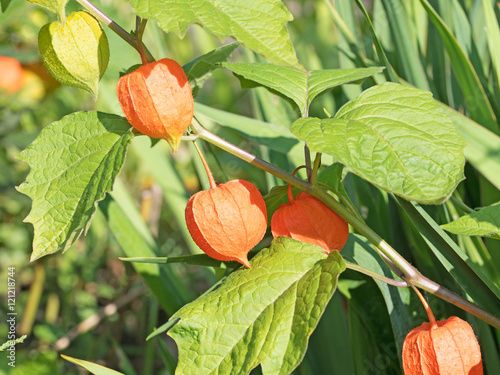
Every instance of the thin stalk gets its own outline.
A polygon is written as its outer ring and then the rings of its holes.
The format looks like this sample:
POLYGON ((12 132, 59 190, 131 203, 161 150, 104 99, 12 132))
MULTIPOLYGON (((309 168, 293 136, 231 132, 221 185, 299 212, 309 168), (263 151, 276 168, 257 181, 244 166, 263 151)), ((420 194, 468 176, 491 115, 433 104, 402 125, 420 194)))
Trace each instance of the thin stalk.
POLYGON ((189 135, 181 136, 181 140, 184 141, 194 141, 200 138, 198 135, 190 134, 189 135))
POLYGON ((210 188, 213 189, 217 187, 217 185, 214 178, 212 173, 201 151, 198 146, 195 142, 193 142, 194 146, 196 149, 205 169, 210 184, 210 188))
POLYGON ((305 163, 307 171, 307 175, 308 181, 311 181, 312 174, 311 159, 311 153, 309 147, 308 147, 306 142, 304 142, 304 149, 305 163))
POLYGON ((142 38, 145 28, 147 21, 148 20, 141 20, 141 18, 137 16, 136 17, 136 29, 135 33, 136 41, 138 49, 141 59, 143 65, 147 65, 148 64, 148 60, 145 54, 142 42, 142 38))
MULTIPOLYGON (((102 22, 125 41, 140 53, 138 45, 136 39, 99 9, 93 4, 87 0, 75 0, 82 6, 95 17, 102 22)), ((144 51, 148 61, 153 61, 155 60, 149 51, 145 46, 144 51)))
POLYGON ((433 329, 437 328, 438 327, 433 313, 428 303, 425 299, 421 292, 413 285, 411 283, 409 284, 418 296, 427 313, 430 322, 433 329))
POLYGON ((288 199, 290 203, 294 201, 293 193, 292 188, 292 184, 288 184, 288 199))
POLYGON ((317 173, 321 164, 321 159, 322 153, 318 152, 317 151, 313 165, 312 174, 311 172, 310 180, 311 184, 316 185, 317 173))
POLYGON ((206 141, 251 164, 271 174, 319 199, 340 216, 377 248, 384 255, 385 259, 397 267, 403 277, 416 286, 474 315, 489 324, 500 329, 500 318, 472 303, 425 277, 385 241, 370 228, 359 218, 322 189, 307 182, 301 180, 246 151, 239 148, 205 129, 197 120, 193 118, 192 131, 206 141))
POLYGON ((396 280, 383 276, 358 265, 344 260, 347 269, 350 269, 364 274, 368 276, 394 286, 399 287, 407 287, 410 285, 405 281, 401 280, 396 280))

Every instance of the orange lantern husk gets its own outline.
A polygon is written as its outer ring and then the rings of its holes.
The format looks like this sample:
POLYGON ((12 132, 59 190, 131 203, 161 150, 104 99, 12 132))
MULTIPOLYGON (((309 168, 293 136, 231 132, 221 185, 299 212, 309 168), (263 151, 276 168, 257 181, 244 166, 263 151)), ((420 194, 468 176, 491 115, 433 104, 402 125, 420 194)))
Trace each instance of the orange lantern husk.
POLYGON ((175 152, 182 136, 192 121, 194 108, 193 98, 189 82, 182 68, 176 61, 166 58, 156 62, 145 64, 134 71, 121 77, 118 82, 117 93, 120 104, 125 116, 135 129, 144 134, 154 138, 161 138, 167 140, 175 152))
POLYGON ((24 83, 23 72, 20 62, 14 58, 5 56, 0 56, 0 91, 5 90, 9 95, 21 89, 24 83))
POLYGON ((328 253, 333 250, 341 250, 345 244, 349 235, 348 223, 340 217, 320 200, 304 192, 298 194, 296 198, 293 198, 291 186, 289 184, 289 202, 279 206, 271 220, 271 230, 274 238, 281 236, 292 238, 296 240, 313 244, 322 247, 328 253))
POLYGON ((258 189, 250 182, 243 180, 233 180, 209 190, 196 193, 189 200, 185 212, 187 227, 194 241, 206 254, 215 259, 223 261, 237 261, 250 268, 247 256, 248 251, 258 244, 265 234, 267 225, 267 213, 264 200, 258 189))
POLYGON ((430 323, 424 323, 420 326, 410 331, 404 341, 403 348, 403 366, 405 375, 482 375, 483 371, 480 347, 471 326, 465 321, 455 316, 453 316, 445 320, 439 321, 434 324, 430 323))

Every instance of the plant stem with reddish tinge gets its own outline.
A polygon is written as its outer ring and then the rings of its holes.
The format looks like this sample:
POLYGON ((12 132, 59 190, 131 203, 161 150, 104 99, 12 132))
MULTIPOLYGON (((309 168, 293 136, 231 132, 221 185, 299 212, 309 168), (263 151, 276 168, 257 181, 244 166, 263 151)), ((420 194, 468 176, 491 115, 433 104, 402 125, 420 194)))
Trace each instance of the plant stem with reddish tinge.
POLYGON ((395 250, 360 219, 326 192, 308 182, 301 180, 286 172, 246 151, 239 148, 207 130, 194 118, 192 124, 193 132, 206 141, 271 174, 319 199, 346 221, 369 241, 383 256, 386 262, 390 262, 389 265, 398 269, 404 279, 416 286, 470 313, 496 328, 500 329, 500 318, 443 287, 435 282, 425 277, 395 250))
POLYGON ((410 284, 410 285, 414 291, 415 291, 424 307, 427 313, 430 322, 433 329, 438 327, 437 326, 436 320, 432 311, 428 303, 422 294, 414 285, 410 284))
POLYGON ((208 178, 209 180, 210 188, 213 189, 217 187, 215 180, 206 160, 203 155, 200 149, 196 143, 194 142, 193 141, 194 146, 196 149, 204 167, 208 178))

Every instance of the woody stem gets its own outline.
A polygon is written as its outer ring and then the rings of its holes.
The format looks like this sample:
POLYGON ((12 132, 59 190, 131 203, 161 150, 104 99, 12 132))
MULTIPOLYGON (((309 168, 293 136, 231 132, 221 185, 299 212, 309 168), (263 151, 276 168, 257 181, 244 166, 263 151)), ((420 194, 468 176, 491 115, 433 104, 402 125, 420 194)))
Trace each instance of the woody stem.
POLYGON ((194 142, 193 141, 194 147, 195 147, 202 162, 206 172, 209 180, 210 188, 213 189, 217 187, 217 185, 214 178, 212 173, 200 149, 196 143, 194 142))
MULTIPOLYGON (((138 44, 135 38, 131 36, 128 32, 115 22, 88 0, 76 0, 79 4, 83 6, 86 10, 103 23, 130 45, 140 53, 138 44)), ((148 61, 154 61, 153 57, 147 48, 143 46, 143 51, 146 56, 148 61)))

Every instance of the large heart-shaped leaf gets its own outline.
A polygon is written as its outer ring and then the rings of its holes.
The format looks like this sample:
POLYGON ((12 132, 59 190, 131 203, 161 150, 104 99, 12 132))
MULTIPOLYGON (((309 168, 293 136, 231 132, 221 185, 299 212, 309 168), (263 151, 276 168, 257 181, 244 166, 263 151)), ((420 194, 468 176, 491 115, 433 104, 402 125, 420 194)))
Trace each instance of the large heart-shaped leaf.
POLYGON ((251 260, 252 268, 239 270, 231 274, 222 285, 179 310, 171 319, 181 319, 169 332, 179 347, 179 361, 176 374, 246 374, 261 363, 263 374, 289 374, 301 361, 305 353, 308 340, 336 287, 338 276, 345 268, 342 258, 335 250, 327 257, 321 248, 280 236, 272 242, 270 248, 263 250, 251 260))
POLYGON ((124 118, 114 115, 97 112, 78 112, 67 116, 45 128, 33 143, 19 155, 20 159, 30 164, 31 170, 25 181, 17 190, 33 198, 32 209, 25 221, 34 224, 34 235, 32 260, 62 250, 66 250, 81 234, 88 226, 95 211, 97 202, 103 199, 106 191, 111 190, 115 178, 119 172, 124 161, 127 147, 133 135, 130 129, 130 125, 124 118))
POLYGON ((324 152, 332 155, 358 175, 384 190, 398 195, 406 199, 429 204, 439 204, 447 198, 462 179, 465 160, 463 153, 465 142, 449 118, 436 103, 428 92, 392 83, 385 83, 369 89, 342 107, 334 118, 325 119, 311 118, 301 118, 292 125, 292 132, 299 138, 307 142, 312 151, 324 152))
POLYGON ((221 0, 131 0, 132 5, 136 13, 142 17, 156 20, 164 31, 176 33, 182 37, 193 22, 200 25, 207 31, 223 41, 230 36, 243 45, 262 55, 274 63, 302 68, 298 61, 286 27, 287 22, 294 18, 280 0, 256 0, 252 1, 240 0, 225 1, 221 0))
POLYGON ((377 67, 353 69, 342 69, 322 70, 312 71, 309 73, 290 67, 278 66, 270 64, 257 63, 247 64, 223 63, 224 67, 230 70, 242 80, 242 87, 253 87, 257 85, 263 86, 294 101, 301 111, 302 115, 306 115, 308 109, 313 99, 325 91, 332 88, 350 82, 357 81, 364 79, 382 71, 384 68, 377 67), (253 85, 248 85, 246 80, 251 81, 253 85))

